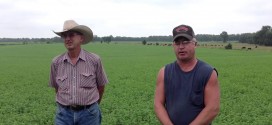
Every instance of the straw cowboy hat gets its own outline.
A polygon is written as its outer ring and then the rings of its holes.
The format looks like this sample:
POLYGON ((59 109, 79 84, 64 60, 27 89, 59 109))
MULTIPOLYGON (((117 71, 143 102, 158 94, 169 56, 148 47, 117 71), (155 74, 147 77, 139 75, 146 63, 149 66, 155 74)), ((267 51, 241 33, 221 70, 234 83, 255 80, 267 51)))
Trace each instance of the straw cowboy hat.
POLYGON ((65 20, 63 27, 63 31, 58 32, 52 31, 56 34, 60 36, 62 36, 62 33, 69 31, 76 31, 82 33, 84 37, 84 40, 82 44, 86 44, 90 42, 93 38, 93 34, 92 30, 88 27, 84 25, 79 25, 73 20, 67 20, 66 22, 65 20))

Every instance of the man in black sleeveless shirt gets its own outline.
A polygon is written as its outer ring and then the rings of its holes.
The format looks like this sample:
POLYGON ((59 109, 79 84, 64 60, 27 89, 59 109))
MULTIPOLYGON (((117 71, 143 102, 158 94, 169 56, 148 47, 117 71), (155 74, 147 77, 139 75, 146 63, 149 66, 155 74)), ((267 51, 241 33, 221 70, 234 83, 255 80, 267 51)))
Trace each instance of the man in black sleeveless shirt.
POLYGON ((197 43, 193 29, 187 25, 179 25, 173 29, 173 47, 177 60, 172 63, 166 65, 165 67, 161 68, 158 74, 156 88, 154 104, 156 115, 160 122, 164 125, 210 125, 219 112, 220 100, 220 95, 219 82, 217 78, 218 74, 215 68, 212 67, 208 64, 196 58, 195 51, 197 43))

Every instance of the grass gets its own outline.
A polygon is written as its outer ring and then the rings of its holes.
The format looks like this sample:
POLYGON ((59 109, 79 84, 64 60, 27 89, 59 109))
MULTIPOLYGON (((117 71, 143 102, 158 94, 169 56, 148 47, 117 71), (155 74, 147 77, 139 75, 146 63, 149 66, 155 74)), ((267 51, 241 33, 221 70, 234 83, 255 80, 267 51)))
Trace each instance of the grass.
MULTIPOLYGON (((147 124, 154 125, 159 124, 155 116, 153 106, 154 91, 155 87, 157 74, 160 68, 166 64, 176 60, 172 48, 168 46, 144 46, 139 43, 114 43, 108 44, 92 43, 83 46, 83 48, 89 51, 100 55, 110 82, 106 87, 105 93, 101 105, 103 116, 102 124, 107 125, 130 125, 147 124)), ((0 67, 1 71, 0 88, 0 117, 1 119, 0 124, 30 125, 52 125, 55 113, 55 93, 53 89, 48 87, 49 71, 52 58, 66 51, 62 44, 28 44, 26 45, 0 46, 0 67)), ((219 77, 221 92, 221 108, 220 113, 213 123, 215 125, 227 125, 231 124, 238 125, 244 125, 251 124, 255 125, 264 124, 272 124, 272 108, 271 85, 272 78, 271 67, 272 55, 270 51, 260 49, 256 50, 246 51, 237 49, 233 50, 227 50, 219 48, 209 48, 200 46, 197 50, 197 57, 207 62, 213 66, 219 71, 219 77)))

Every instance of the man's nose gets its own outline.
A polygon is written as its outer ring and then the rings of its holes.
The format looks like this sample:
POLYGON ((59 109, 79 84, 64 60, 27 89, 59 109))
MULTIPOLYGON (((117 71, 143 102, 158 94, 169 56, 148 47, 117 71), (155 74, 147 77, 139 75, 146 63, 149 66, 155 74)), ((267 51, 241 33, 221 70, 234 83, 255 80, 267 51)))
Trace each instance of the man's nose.
POLYGON ((186 45, 181 42, 178 46, 180 48, 184 48, 185 46, 186 45))

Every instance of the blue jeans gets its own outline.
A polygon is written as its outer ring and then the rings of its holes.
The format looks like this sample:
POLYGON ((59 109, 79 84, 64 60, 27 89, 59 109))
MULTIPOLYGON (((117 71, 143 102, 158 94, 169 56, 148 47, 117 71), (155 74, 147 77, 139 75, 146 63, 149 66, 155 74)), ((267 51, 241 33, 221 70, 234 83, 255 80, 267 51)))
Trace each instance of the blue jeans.
POLYGON ((57 108, 55 120, 55 125, 101 125, 101 119, 102 119, 100 110, 99 106, 97 102, 96 102, 90 106, 91 107, 79 111, 75 111, 66 107, 63 107, 57 103, 57 108))

